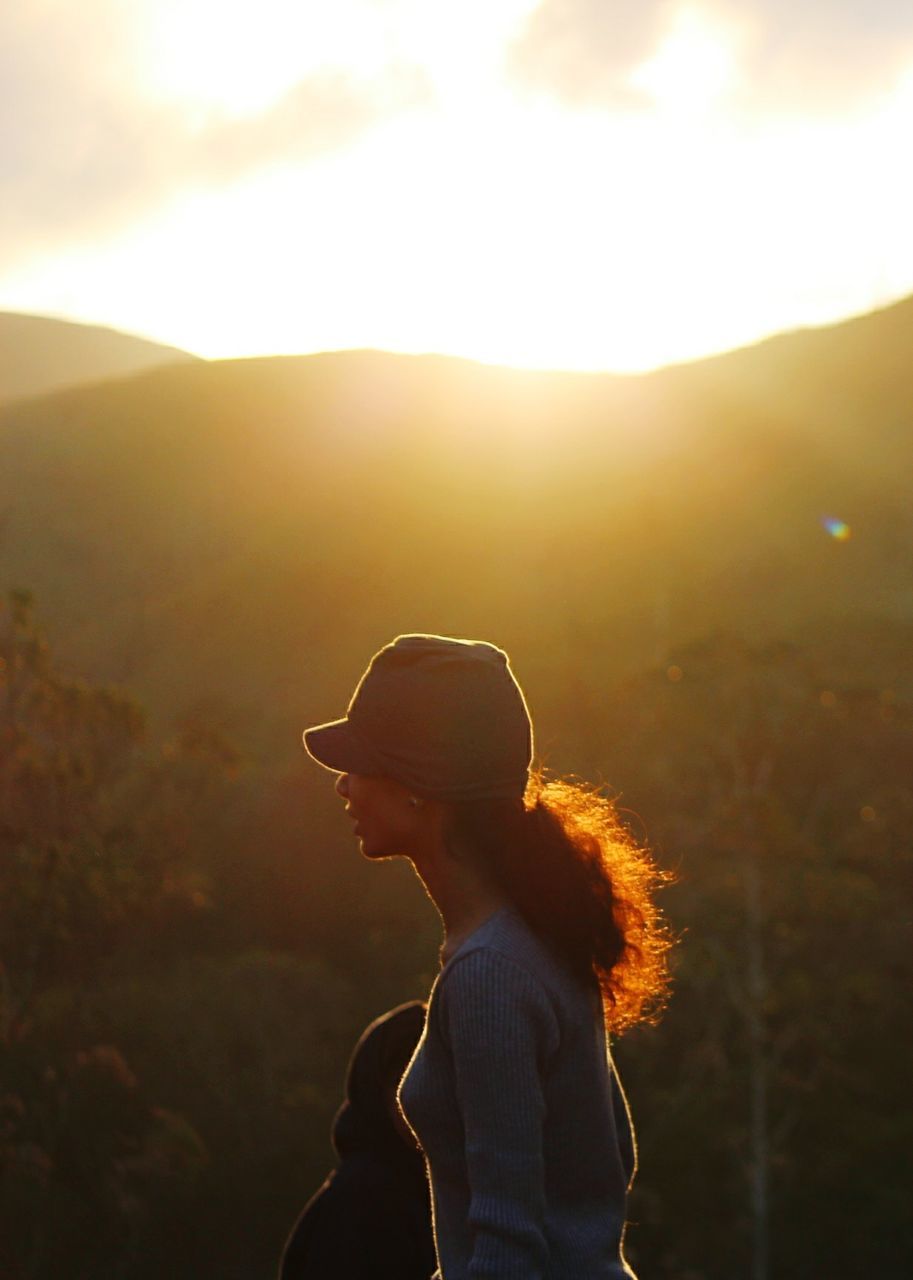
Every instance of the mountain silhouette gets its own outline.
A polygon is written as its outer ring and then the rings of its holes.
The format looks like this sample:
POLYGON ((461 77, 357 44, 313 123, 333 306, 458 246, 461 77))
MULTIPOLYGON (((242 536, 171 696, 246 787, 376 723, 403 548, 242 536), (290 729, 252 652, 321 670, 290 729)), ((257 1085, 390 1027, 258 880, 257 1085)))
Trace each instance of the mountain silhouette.
POLYGON ((79 324, 41 316, 0 312, 0 402, 41 394, 75 384, 96 382, 164 364, 196 359, 187 353, 108 328, 79 324))
POLYGON ((439 356, 402 356, 370 351, 169 365, 113 381, 10 404, 0 411, 0 581, 32 588, 60 651, 87 676, 126 683, 163 717, 201 695, 223 699, 244 713, 260 750, 297 740, 297 726, 337 714, 369 654, 400 631, 427 630, 492 638, 516 655, 547 744, 553 714, 577 695, 598 720, 599 689, 663 659, 671 646, 722 628, 757 639, 791 639, 818 646, 842 677, 893 685, 912 678, 907 655, 913 630, 913 509, 910 504, 913 299, 843 324, 788 334, 727 355, 637 376, 520 372, 439 356))

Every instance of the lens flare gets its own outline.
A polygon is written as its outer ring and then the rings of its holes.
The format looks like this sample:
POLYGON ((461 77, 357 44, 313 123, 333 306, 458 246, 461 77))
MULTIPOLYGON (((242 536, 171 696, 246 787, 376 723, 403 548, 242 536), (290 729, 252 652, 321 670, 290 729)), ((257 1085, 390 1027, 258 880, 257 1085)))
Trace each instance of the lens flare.
POLYGON ((845 541, 849 539, 851 535, 851 528, 846 522, 834 517, 822 517, 822 522, 824 529, 829 533, 831 537, 838 541, 845 541))

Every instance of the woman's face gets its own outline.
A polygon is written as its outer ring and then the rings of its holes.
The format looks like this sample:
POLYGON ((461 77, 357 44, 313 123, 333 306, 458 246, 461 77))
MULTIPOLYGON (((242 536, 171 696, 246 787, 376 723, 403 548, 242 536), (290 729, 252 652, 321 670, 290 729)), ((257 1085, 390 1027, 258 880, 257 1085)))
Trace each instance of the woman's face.
POLYGON ((423 808, 421 804, 416 805, 411 792, 402 784, 386 777, 342 773, 336 783, 336 791, 346 802, 346 813, 355 821, 354 832, 360 841, 362 854, 369 859, 380 859, 397 856, 408 856, 416 849, 423 825, 423 808))

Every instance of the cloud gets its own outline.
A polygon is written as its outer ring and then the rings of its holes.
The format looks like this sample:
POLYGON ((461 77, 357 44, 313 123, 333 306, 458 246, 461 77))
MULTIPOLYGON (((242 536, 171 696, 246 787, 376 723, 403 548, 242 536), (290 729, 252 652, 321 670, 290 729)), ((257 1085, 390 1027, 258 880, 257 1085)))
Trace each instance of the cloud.
POLYGON ((131 9, 116 0, 83 0, 83 6, 37 0, 25 6, 7 6, 0 17, 0 257, 0 269, 47 250, 116 230, 187 188, 226 184, 268 164, 305 158, 352 141, 377 122, 426 99, 430 91, 417 69, 392 67, 367 79, 358 79, 330 67, 307 77, 259 115, 237 119, 211 111, 202 119, 184 104, 151 99, 137 88, 130 73, 137 67, 136 32, 123 17, 131 9))
POLYGON ((346 144, 379 121, 431 100, 432 90, 417 68, 392 68, 380 78, 364 83, 340 73, 329 72, 312 76, 292 88, 268 111, 253 117, 216 121, 196 137, 189 149, 195 172, 200 165, 209 180, 229 180, 276 160, 296 160, 346 144))
POLYGON ((675 0, 545 0, 532 14, 524 31, 509 54, 508 67, 515 77, 527 84, 548 89, 564 100, 574 104, 593 101, 611 105, 622 103, 631 93, 625 82, 631 70, 645 60, 658 45, 675 0))
POLYGON ((818 113, 845 109, 888 88, 902 71, 913 64, 913 7, 908 0, 776 0, 672 0, 543 0, 509 53, 508 66, 513 78, 526 86, 546 90, 571 103, 586 102, 612 106, 628 95, 627 76, 657 50, 682 10, 697 11, 732 35, 739 62, 741 102, 763 112, 818 113))
MULTIPOLYGON (((797 4, 789 0, 751 0, 743 9, 748 24, 745 72, 748 92, 765 107, 811 111, 840 110, 892 87, 892 83, 913 61, 913 6, 906 0, 810 0, 797 4)), ((727 7, 723 0, 713 0, 713 8, 724 19, 727 7)))

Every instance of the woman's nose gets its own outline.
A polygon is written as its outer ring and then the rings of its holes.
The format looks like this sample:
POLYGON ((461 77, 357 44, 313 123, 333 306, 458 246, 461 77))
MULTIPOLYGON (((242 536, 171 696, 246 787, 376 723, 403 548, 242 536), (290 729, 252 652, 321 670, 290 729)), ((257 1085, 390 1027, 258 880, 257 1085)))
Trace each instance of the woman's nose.
POLYGON ((348 782, 348 773, 342 773, 338 778, 335 785, 335 789, 339 795, 345 799, 349 799, 348 782))

